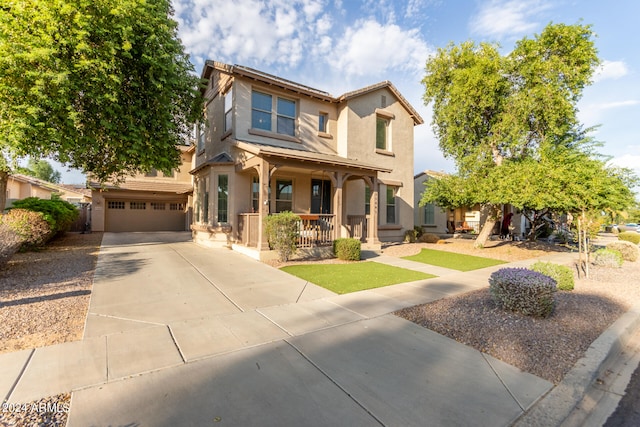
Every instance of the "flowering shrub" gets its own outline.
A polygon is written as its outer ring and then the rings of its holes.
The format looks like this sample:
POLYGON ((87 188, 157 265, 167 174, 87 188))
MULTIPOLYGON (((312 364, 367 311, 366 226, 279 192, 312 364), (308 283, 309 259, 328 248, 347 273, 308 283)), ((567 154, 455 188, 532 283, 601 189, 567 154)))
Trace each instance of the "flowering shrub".
POLYGON ((531 266, 531 270, 538 272, 550 277, 556 281, 558 290, 565 290, 569 291, 574 289, 574 276, 572 271, 568 266, 539 261, 531 266))
POLYGON ((552 278, 541 273, 524 268, 504 268, 492 273, 489 279, 490 292, 494 301, 505 309, 528 315, 544 317, 548 317, 553 310, 555 304, 554 295, 556 291, 556 281, 552 278))
POLYGON ((18 250, 22 244, 22 240, 19 235, 5 224, 0 222, 0 266, 2 266, 8 262, 11 258, 18 250))
POLYGON ((640 244, 640 233, 636 232, 629 231, 625 231, 618 234, 618 238, 619 240, 628 241, 632 243, 637 245, 640 244))
POLYGON ((35 248, 44 245, 53 235, 51 227, 44 217, 43 213, 22 209, 12 209, 0 218, 0 221, 16 233, 22 239, 22 249, 26 249, 35 248))
POLYGON ((68 202, 56 197, 52 196, 52 199, 42 199, 35 197, 31 197, 13 202, 13 208, 19 208, 42 213, 44 218, 49 224, 52 232, 54 236, 63 234, 68 231, 73 223, 79 216, 79 211, 75 206, 68 202))
POLYGON ((640 250, 638 246, 628 241, 618 241, 607 244, 606 248, 611 250, 615 250, 620 252, 622 256, 623 260, 633 262, 637 261, 640 255, 640 250))
POLYGON ((619 251, 615 250, 607 249, 599 249, 594 253, 593 260, 593 264, 599 266, 614 268, 620 268, 623 263, 623 259, 622 255, 619 251))

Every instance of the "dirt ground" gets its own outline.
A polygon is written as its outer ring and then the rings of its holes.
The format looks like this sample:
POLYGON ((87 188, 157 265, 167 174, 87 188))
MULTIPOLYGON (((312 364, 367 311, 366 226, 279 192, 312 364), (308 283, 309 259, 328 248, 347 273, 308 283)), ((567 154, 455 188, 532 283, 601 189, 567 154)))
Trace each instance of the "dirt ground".
POLYGON ((48 244, 46 248, 36 252, 17 253, 0 271, 0 353, 10 352, 28 348, 35 348, 70 341, 80 340, 83 334, 97 258, 103 233, 82 234, 78 233, 68 233, 48 244))

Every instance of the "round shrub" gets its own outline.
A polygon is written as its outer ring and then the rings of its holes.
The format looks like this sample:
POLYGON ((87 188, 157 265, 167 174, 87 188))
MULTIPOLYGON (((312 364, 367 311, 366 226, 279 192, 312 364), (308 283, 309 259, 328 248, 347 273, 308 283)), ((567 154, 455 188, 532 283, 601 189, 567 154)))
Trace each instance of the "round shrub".
POLYGON ((265 226, 265 230, 270 246, 278 252, 280 261, 287 262, 297 250, 296 244, 298 240, 301 220, 299 216, 289 211, 283 212, 267 216, 264 221, 265 226))
POLYGON ((35 197, 31 197, 13 202, 13 208, 25 209, 30 211, 39 212, 43 214, 45 220, 49 223, 53 235, 59 235, 69 230, 74 221, 79 217, 79 212, 77 208, 70 203, 55 197, 49 200, 35 197))
POLYGON ((0 223, 0 267, 7 263, 11 258, 19 249, 22 243, 20 236, 7 225, 1 222, 0 223))
POLYGON ((617 251, 621 253, 623 260, 633 262, 637 261, 640 255, 640 248, 632 243, 628 241, 620 241, 607 244, 606 248, 608 249, 617 251))
POLYGON ((2 216, 1 221, 18 235, 22 241, 22 249, 29 249, 44 245, 51 237, 53 233, 49 224, 45 219, 43 213, 22 209, 11 209, 8 213, 2 216))
POLYGON ((621 240, 630 242, 637 245, 640 244, 640 233, 632 231, 623 231, 625 232, 620 232, 618 235, 618 239, 621 240))
POLYGON ((419 239, 420 242, 425 243, 436 243, 441 239, 437 235, 429 233, 424 233, 419 239))
POLYGON ((525 315, 547 317, 552 313, 555 303, 554 294, 556 290, 556 281, 550 277, 538 272, 523 268, 504 268, 492 273, 489 279, 490 292, 494 301, 505 309, 520 313, 525 315))
POLYGON ((619 268, 622 266, 623 262, 622 254, 618 250, 604 249, 600 249, 594 252, 593 260, 592 261, 594 265, 611 268, 619 268))
POLYGON ((359 261, 361 256, 361 244, 360 240, 353 238, 339 238, 333 241, 333 250, 336 257, 342 260, 359 261))
POLYGON ((531 266, 531 270, 538 272, 550 277, 556 281, 558 290, 570 291, 574 289, 574 276, 572 271, 569 267, 548 262, 543 262, 539 261, 531 266))

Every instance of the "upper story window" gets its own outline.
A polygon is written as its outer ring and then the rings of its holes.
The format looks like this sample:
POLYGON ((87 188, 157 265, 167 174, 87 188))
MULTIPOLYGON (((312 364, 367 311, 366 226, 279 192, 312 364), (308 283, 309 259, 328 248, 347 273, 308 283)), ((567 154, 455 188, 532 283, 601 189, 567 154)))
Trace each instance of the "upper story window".
POLYGON ((256 91, 252 91, 252 128, 268 131, 274 131, 284 135, 295 136, 296 106, 296 102, 292 100, 271 95, 256 91))
POLYGON ((295 136, 295 126, 296 106, 295 101, 290 100, 281 98, 277 98, 277 133, 293 136, 295 136))
POLYGON ((205 142, 205 124, 203 123, 199 123, 201 124, 196 125, 196 131, 197 147, 197 151, 200 152, 204 150, 205 142))
POLYGON ((224 95, 224 132, 230 131, 232 127, 232 118, 233 96, 233 89, 231 89, 224 95))
POLYGON ((389 151, 388 131, 389 125, 389 119, 382 117, 378 116, 376 119, 376 149, 382 150, 389 151))
POLYGON ((318 122, 318 131, 322 133, 327 133, 328 115, 327 113, 321 113, 323 112, 319 113, 318 122))
POLYGON ((270 131, 272 130, 271 116, 272 102, 272 96, 264 93, 253 91, 252 94, 252 128, 260 129, 270 131))

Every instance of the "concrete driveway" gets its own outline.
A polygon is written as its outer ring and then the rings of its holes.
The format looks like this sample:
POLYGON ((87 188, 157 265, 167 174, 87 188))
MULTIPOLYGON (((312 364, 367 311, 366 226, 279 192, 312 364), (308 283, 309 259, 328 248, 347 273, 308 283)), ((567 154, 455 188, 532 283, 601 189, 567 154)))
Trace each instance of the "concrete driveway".
POLYGON ((478 288, 478 274, 465 273, 340 296, 226 249, 204 249, 190 242, 189 233, 106 233, 99 257, 84 340, 0 356, 0 372, 9 380, 16 378, 8 393, 10 402, 24 402, 66 391, 73 391, 68 426, 194 426, 213 425, 242 426, 400 426, 451 425, 508 426, 553 386, 548 382, 388 313, 399 308, 478 288))

